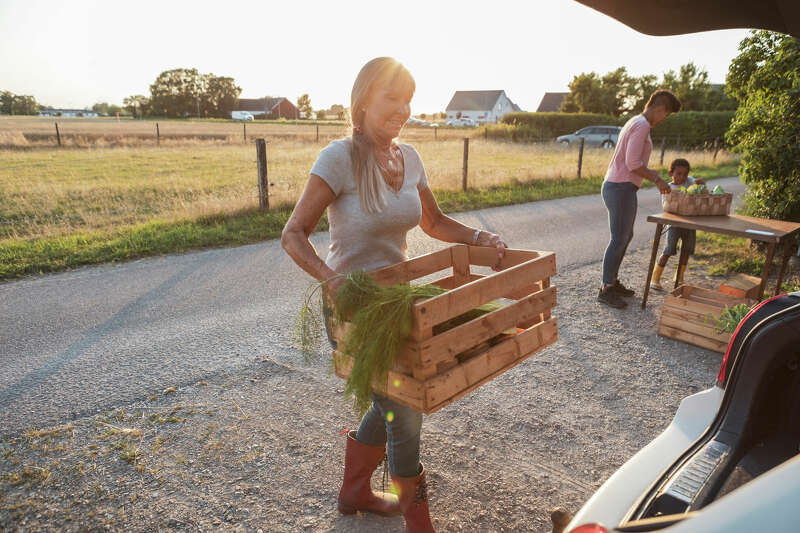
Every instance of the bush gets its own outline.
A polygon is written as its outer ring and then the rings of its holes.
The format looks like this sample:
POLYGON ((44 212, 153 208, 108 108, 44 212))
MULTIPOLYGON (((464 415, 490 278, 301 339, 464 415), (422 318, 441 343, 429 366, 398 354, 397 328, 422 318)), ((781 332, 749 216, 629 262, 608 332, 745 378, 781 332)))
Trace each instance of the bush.
POLYGON ((572 133, 584 127, 594 125, 621 125, 625 122, 619 118, 609 115, 590 113, 528 112, 516 112, 507 114, 502 117, 501 122, 517 128, 517 136, 521 139, 552 140, 561 135, 572 133))
POLYGON ((654 145, 659 145, 665 137, 668 146, 673 145, 680 139, 680 146, 687 148, 695 148, 706 147, 714 142, 716 138, 723 139, 729 127, 734 116, 735 112, 731 111, 714 111, 708 112, 682 111, 671 115, 661 124, 652 130, 651 137, 654 145))
POLYGON ((728 78, 736 77, 740 95, 740 103, 727 137, 736 152, 742 153, 740 173, 748 189, 746 197, 746 213, 754 216, 791 221, 800 221, 800 40, 784 35, 762 31, 754 33, 740 44, 740 55, 732 61, 728 78), (754 55, 758 59, 751 66, 747 65, 754 55))

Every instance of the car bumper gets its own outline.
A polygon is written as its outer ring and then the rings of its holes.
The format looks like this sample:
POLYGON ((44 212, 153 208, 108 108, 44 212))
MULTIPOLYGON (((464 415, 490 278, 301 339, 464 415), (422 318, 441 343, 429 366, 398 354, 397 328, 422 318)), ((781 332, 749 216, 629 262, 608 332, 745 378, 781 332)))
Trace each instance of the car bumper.
POLYGON ((621 467, 602 485, 573 518, 565 531, 586 523, 599 523, 609 527, 616 527, 626 517, 631 507, 681 454, 700 438, 713 421, 721 403, 724 391, 720 386, 715 387, 695 394, 683 399, 671 423, 659 436, 638 452, 621 467))

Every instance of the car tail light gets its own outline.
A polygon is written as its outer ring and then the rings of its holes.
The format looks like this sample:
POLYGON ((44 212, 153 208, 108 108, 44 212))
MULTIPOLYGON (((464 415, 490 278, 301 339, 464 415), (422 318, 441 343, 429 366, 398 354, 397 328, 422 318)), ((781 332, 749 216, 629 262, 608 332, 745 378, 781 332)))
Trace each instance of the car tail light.
POLYGON ((760 308, 767 303, 780 297, 785 296, 785 294, 781 294, 772 297, 759 303, 750 310, 746 316, 742 319, 732 335, 721 364, 717 379, 718 384, 722 385, 724 381, 726 367, 731 349, 736 338, 743 324, 760 308))
POLYGON ((570 530, 568 533, 608 533, 608 530, 603 526, 599 524, 594 523, 590 524, 584 524, 570 530))

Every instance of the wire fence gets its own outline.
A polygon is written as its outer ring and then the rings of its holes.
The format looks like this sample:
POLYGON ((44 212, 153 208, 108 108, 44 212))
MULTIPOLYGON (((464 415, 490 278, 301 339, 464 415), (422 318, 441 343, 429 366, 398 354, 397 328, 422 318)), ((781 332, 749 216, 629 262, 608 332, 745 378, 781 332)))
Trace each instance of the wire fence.
MULTIPOLYGON (((278 136, 266 138, 263 164, 259 161, 254 138, 248 138, 247 143, 138 146, 84 150, 7 150, 0 153, 0 239, 64 235, 86 230, 113 230, 117 227, 163 219, 190 218, 256 208, 272 208, 292 205, 301 194, 314 161, 327 139, 312 140, 278 136)), ((474 131, 472 137, 464 137, 465 130, 456 130, 459 135, 415 140, 416 130, 410 136, 405 129, 400 140, 411 143, 421 153, 432 188, 452 190, 493 187, 511 182, 522 183, 537 180, 603 177, 613 150, 578 144, 496 142, 474 131)), ((684 152, 671 149, 667 143, 660 154, 655 149, 650 163, 656 167, 659 154, 667 165, 674 157, 686 157, 696 166, 711 166, 733 160, 733 156, 721 149, 684 152)))

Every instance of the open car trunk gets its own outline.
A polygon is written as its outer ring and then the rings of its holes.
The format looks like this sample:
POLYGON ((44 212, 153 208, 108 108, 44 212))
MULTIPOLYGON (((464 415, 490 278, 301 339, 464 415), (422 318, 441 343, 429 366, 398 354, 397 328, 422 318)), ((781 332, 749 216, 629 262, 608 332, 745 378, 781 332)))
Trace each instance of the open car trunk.
POLYGON ((706 433, 669 468, 634 507, 627 520, 618 527, 618 531, 652 531, 663 528, 690 516, 712 502, 800 453, 800 293, 767 300, 742 322, 730 343, 718 384, 725 388, 722 404, 715 420, 706 433))

